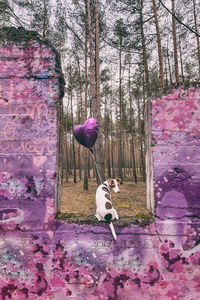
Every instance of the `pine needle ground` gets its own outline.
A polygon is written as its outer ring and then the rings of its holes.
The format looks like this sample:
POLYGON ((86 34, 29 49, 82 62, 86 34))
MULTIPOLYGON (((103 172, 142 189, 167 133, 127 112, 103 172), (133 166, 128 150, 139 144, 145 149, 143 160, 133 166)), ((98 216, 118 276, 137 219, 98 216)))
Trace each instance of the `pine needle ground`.
MULTIPOLYGON (((60 207, 60 213, 56 216, 60 219, 66 219, 70 222, 86 223, 91 222, 95 220, 96 205, 95 201, 95 197, 97 186, 95 178, 89 178, 89 187, 88 191, 83 191, 83 181, 78 181, 77 183, 73 183, 73 179, 71 177, 68 182, 63 183, 62 188, 62 193, 60 207)), ((111 191, 111 199, 114 207, 116 208, 121 221, 133 223, 142 223, 149 222, 152 218, 151 214, 147 208, 146 188, 146 184, 140 180, 136 185, 131 179, 126 179, 124 184, 120 185, 120 192, 118 195, 111 191)))

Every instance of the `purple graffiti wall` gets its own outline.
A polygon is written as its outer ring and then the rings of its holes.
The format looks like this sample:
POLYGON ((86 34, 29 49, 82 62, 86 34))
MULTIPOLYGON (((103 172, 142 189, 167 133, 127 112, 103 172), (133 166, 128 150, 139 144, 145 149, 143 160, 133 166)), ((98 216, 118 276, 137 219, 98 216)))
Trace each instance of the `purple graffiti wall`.
POLYGON ((41 299, 106 300, 156 300, 199 299, 200 287, 200 254, 198 221, 199 215, 199 176, 198 155, 200 131, 198 127, 199 119, 200 88, 193 86, 186 90, 182 87, 175 89, 168 95, 152 100, 152 144, 156 215, 155 222, 147 226, 130 225, 125 227, 115 226, 119 240, 114 241, 109 229, 104 223, 86 225, 70 224, 55 219, 56 199, 58 192, 58 153, 59 141, 58 134, 59 124, 58 120, 63 88, 63 80, 57 53, 49 44, 41 41, 36 33, 26 31, 21 29, 0 29, 0 122, 1 126, 0 139, 0 299, 5 300, 41 299))
MULTIPOLYGON (((192 227, 198 227, 200 212, 200 196, 199 192, 200 186, 200 159, 199 155, 200 149, 200 87, 197 85, 192 85, 187 88, 181 87, 175 89, 167 95, 152 101, 152 128, 153 158, 154 184, 155 208, 155 212, 157 216, 163 224, 173 224, 172 229, 174 234, 174 224, 180 223, 176 227, 176 233, 183 235, 185 231, 185 223, 192 223, 192 227)), ((198 229, 193 239, 200 239, 198 229)))

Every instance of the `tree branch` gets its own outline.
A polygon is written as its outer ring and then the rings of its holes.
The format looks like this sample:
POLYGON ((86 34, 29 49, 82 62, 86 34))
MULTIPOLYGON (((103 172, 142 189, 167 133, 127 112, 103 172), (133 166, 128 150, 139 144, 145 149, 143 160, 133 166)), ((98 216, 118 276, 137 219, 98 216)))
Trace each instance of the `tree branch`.
POLYGON ((84 43, 75 31, 66 23, 67 28, 71 31, 76 38, 80 41, 83 46, 84 44, 84 43))
POLYGON ((178 20, 178 22, 189 30, 196 35, 200 37, 200 35, 194 30, 189 26, 181 21, 178 17, 174 14, 163 4, 162 0, 159 0, 159 1, 164 8, 174 17, 177 22, 178 20))
MULTIPOLYGON (((120 47, 114 45, 111 40, 107 37, 107 41, 105 38, 102 38, 102 39, 106 44, 115 49, 120 50, 120 47)), ((132 47, 131 49, 131 46, 127 47, 129 46, 124 46, 122 50, 124 52, 137 54, 141 54, 140 53, 139 51, 131 51, 132 47)))
POLYGON ((24 27, 23 26, 20 20, 17 15, 16 15, 11 7, 6 3, 3 4, 13 13, 11 14, 7 11, 6 13, 10 15, 15 18, 20 25, 20 26, 24 27))
POLYGON ((142 22, 144 23, 148 22, 154 18, 154 15, 145 20, 142 22))

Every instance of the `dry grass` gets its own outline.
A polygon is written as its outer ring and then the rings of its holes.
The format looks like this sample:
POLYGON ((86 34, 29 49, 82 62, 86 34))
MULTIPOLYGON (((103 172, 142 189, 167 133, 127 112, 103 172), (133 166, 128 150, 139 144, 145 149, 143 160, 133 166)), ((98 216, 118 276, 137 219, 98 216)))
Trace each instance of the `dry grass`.
MULTIPOLYGON (((83 181, 79 181, 74 185, 72 178, 70 178, 68 183, 63 183, 62 189, 62 193, 59 218, 76 217, 87 220, 89 216, 94 216, 96 211, 95 194, 96 194, 97 184, 94 178, 90 178, 88 191, 83 191, 83 181)), ((141 217, 150 218, 150 214, 146 206, 146 184, 140 180, 136 185, 132 180, 128 179, 123 185, 120 185, 120 193, 118 194, 111 192, 112 201, 113 205, 117 210, 120 219, 126 218, 137 219, 141 217)))

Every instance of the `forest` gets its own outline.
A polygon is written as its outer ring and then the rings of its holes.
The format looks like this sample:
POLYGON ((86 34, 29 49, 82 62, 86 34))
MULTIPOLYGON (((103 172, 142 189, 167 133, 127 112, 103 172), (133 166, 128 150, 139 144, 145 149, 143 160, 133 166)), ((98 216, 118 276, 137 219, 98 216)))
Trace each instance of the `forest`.
MULTIPOLYGON (((67 187, 67 183, 79 184, 79 188, 84 191, 88 191, 93 184, 96 173, 92 159, 88 150, 77 143, 73 135, 73 129, 75 125, 82 124, 90 117, 96 118, 99 124, 99 132, 97 141, 95 145, 95 156, 102 179, 119 177, 122 183, 127 181, 135 184, 146 181, 145 162, 145 137, 144 114, 147 99, 165 92, 173 85, 198 81, 200 77, 200 44, 199 39, 200 5, 199 0, 0 0, 0 26, 14 26, 36 31, 40 33, 42 39, 49 40, 61 56, 62 68, 66 84, 63 102, 62 141, 62 183, 67 187)), ((73 192, 75 185, 71 185, 73 192)))

